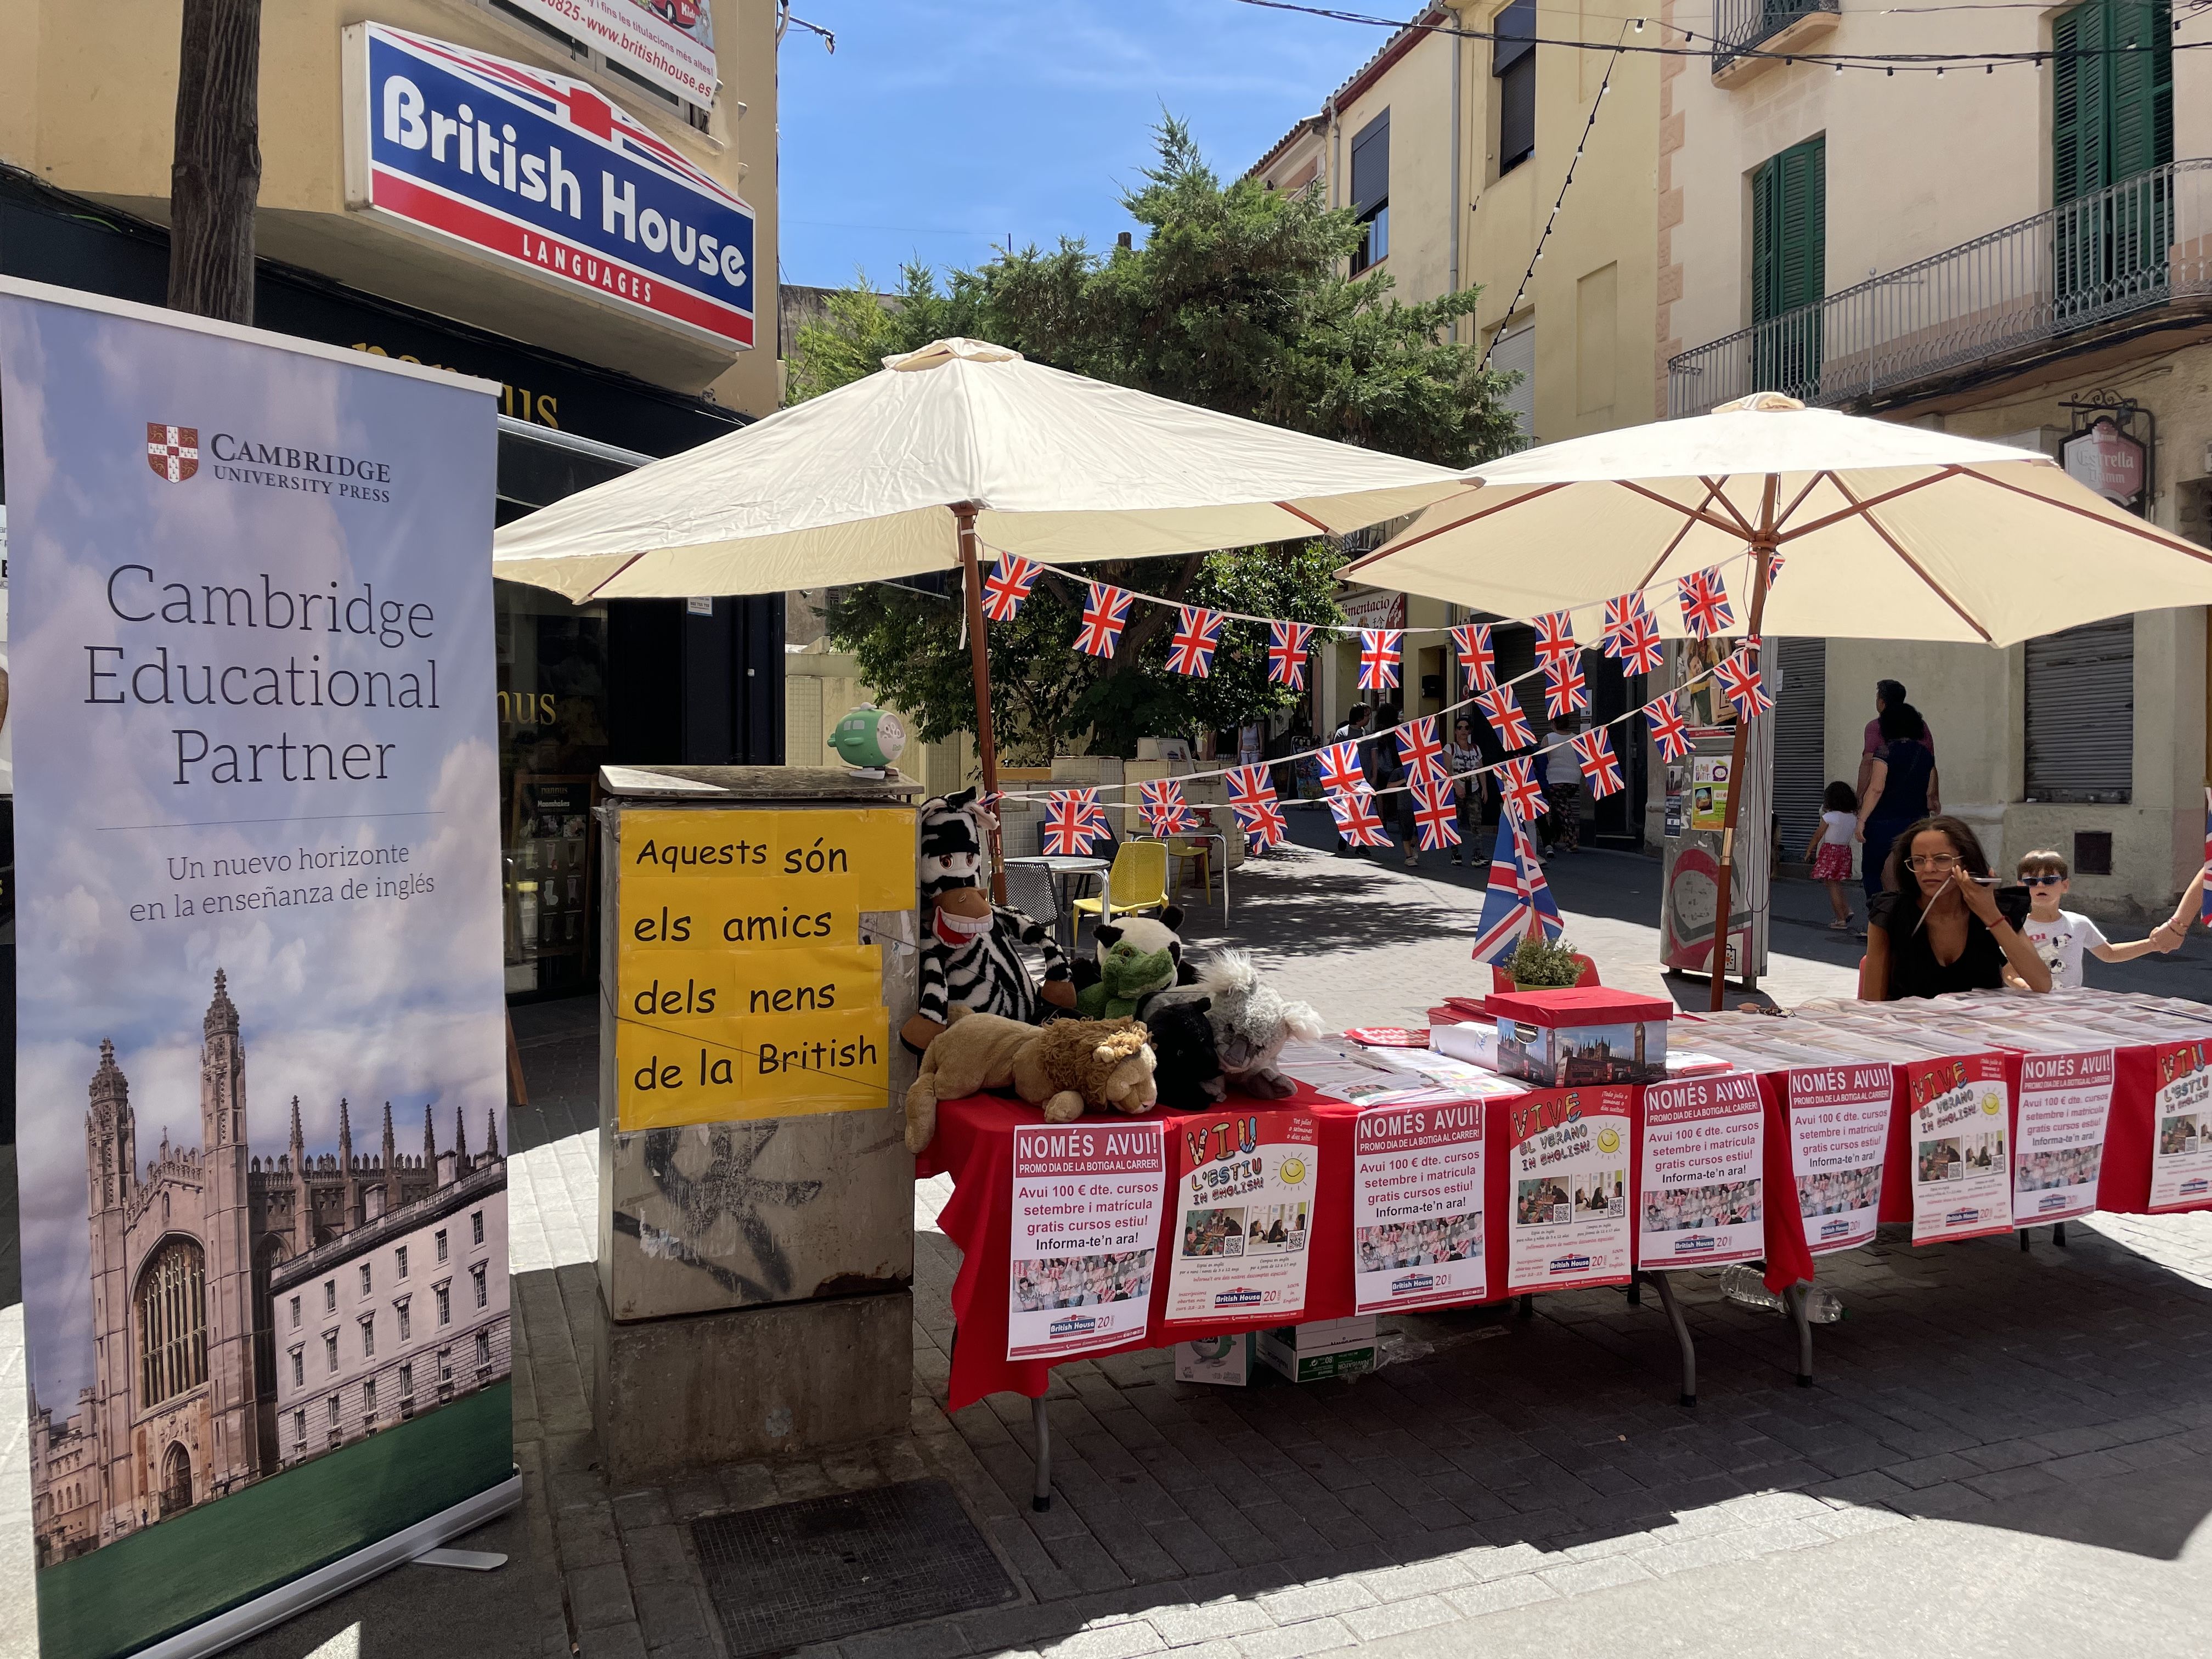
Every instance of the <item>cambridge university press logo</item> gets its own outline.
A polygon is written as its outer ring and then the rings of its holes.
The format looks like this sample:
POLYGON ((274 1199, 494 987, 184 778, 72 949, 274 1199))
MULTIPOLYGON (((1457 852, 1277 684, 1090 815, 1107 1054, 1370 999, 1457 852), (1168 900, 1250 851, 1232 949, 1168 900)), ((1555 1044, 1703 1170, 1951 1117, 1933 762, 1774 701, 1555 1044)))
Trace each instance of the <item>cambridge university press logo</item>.
POLYGON ((197 471, 199 454, 197 428, 150 422, 147 426, 147 458, 149 467, 156 476, 173 484, 192 477, 197 471))

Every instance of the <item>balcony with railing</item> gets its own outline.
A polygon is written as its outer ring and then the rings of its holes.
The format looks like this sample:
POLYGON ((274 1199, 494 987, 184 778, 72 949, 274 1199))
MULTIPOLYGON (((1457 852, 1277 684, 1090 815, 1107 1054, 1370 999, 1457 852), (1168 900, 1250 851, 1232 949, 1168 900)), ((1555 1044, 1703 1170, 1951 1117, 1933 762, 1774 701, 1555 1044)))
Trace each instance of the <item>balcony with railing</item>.
POLYGON ((2212 324, 2212 159, 2190 159, 2162 166, 1675 356, 1668 363, 1669 416, 1697 415, 1755 391, 1779 391, 1818 406, 1888 405, 1911 390, 1975 371, 2002 370, 2114 331, 2115 326, 2170 307, 2201 311, 2212 324))
POLYGON ((1778 61, 1768 54, 1804 48, 1812 37, 1836 28, 1840 20, 1840 0, 1715 0, 1712 21, 1714 46, 1711 71, 1714 83, 1726 87, 1752 77, 1778 61))

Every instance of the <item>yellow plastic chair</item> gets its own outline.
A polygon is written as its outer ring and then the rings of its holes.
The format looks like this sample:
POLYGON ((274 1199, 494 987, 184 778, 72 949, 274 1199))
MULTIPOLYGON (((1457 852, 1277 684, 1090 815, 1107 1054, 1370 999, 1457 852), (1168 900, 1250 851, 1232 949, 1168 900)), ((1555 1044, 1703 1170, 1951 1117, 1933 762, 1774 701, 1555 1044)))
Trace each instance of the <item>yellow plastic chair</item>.
POLYGON ((1192 840, 1176 836, 1169 838, 1165 844, 1169 856, 1176 861, 1176 890, 1179 897, 1191 874, 1191 866, 1194 861, 1206 902, 1212 902, 1213 854, 1214 843, 1209 841, 1192 840))
POLYGON ((1099 896, 1076 898, 1071 905, 1078 927, 1085 915, 1099 921, 1109 921, 1117 914, 1163 910, 1167 905, 1167 847, 1158 841, 1129 840, 1120 843, 1109 871, 1106 892, 1099 896))

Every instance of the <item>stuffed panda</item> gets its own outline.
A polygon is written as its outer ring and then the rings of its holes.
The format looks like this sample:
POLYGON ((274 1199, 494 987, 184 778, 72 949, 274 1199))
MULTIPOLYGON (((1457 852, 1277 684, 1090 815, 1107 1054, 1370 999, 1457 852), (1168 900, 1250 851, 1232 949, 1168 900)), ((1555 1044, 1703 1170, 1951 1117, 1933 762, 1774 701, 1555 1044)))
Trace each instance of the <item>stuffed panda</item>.
POLYGON ((1170 985, 1188 985, 1194 981, 1197 970, 1184 958, 1184 946, 1177 931, 1185 915, 1178 906, 1168 905, 1156 916, 1138 915, 1101 924, 1094 930, 1093 956, 1076 961, 1072 968, 1072 981, 1079 1000, 1082 992, 1100 981, 1108 952, 1117 945, 1127 945, 1147 957, 1165 951, 1174 964, 1171 977, 1146 994, 1139 1002, 1136 1017, 1141 1018, 1144 1001, 1170 985))

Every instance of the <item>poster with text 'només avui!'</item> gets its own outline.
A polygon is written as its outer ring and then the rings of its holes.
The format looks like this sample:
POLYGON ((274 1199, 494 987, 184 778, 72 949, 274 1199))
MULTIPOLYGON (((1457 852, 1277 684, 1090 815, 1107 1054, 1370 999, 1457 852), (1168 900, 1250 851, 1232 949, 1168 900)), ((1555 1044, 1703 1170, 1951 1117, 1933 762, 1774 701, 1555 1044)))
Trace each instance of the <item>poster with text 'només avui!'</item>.
POLYGON ((1629 1193, 1634 1152, 1632 1085, 1617 1085, 1582 1089, 1540 1091, 1495 1107, 1510 1114, 1508 1190, 1513 1207, 1505 1292, 1512 1295, 1629 1281, 1633 1237, 1629 1193))
POLYGON ((2026 1053, 2021 1058, 2021 1085, 2014 1154, 2014 1221, 2018 1227, 2088 1215, 2096 1207, 2108 1116, 2116 1079, 2115 1054, 2110 1048, 2066 1053, 2026 1053))
POLYGON ((135 1651, 403 1532, 497 1506, 512 1475, 490 571, 495 387, 353 354, 57 290, 0 286, 0 378, 13 569, 22 1255, 41 1650, 71 1658, 135 1651))
POLYGON ((1470 1101, 1451 1103, 1378 1106, 1362 1112, 1356 1124, 1352 1244, 1358 1313, 1481 1300, 1487 1283, 1483 1228, 1485 1103, 1470 1101))
POLYGON ((1911 1117, 1914 1243, 2008 1231, 2012 1229, 2008 1087, 2002 1059, 1994 1053, 1911 1062, 1905 1067, 1911 1117))
POLYGON ((1762 1167, 1765 1115, 1757 1078, 1747 1072, 1651 1084, 1644 1090, 1639 1263, 1648 1268, 1709 1265, 1757 1259, 1765 1249, 1762 1167))
POLYGON ((1223 1115, 1182 1117, 1171 1126, 1176 1144, 1177 1202, 1166 1316, 1170 1321, 1282 1315, 1282 1322, 1295 1322, 1304 1308, 1317 1182, 1318 1127, 1311 1112, 1292 1109, 1223 1115))
POLYGON ((1122 1345, 1143 1335, 1148 1321, 1158 1231, 1167 1182, 1165 1125, 1158 1122, 1118 1124, 1081 1121, 1066 1125, 1023 1125, 1014 1129, 1008 1352, 1009 1359, 1052 1358, 1122 1345))
POLYGON ((1875 1236, 1893 1089, 1893 1068, 1887 1064, 1839 1061, 1828 1065, 1790 1068, 1787 1075, 1792 1164, 1808 1248, 1815 1255, 1865 1244, 1875 1236))

